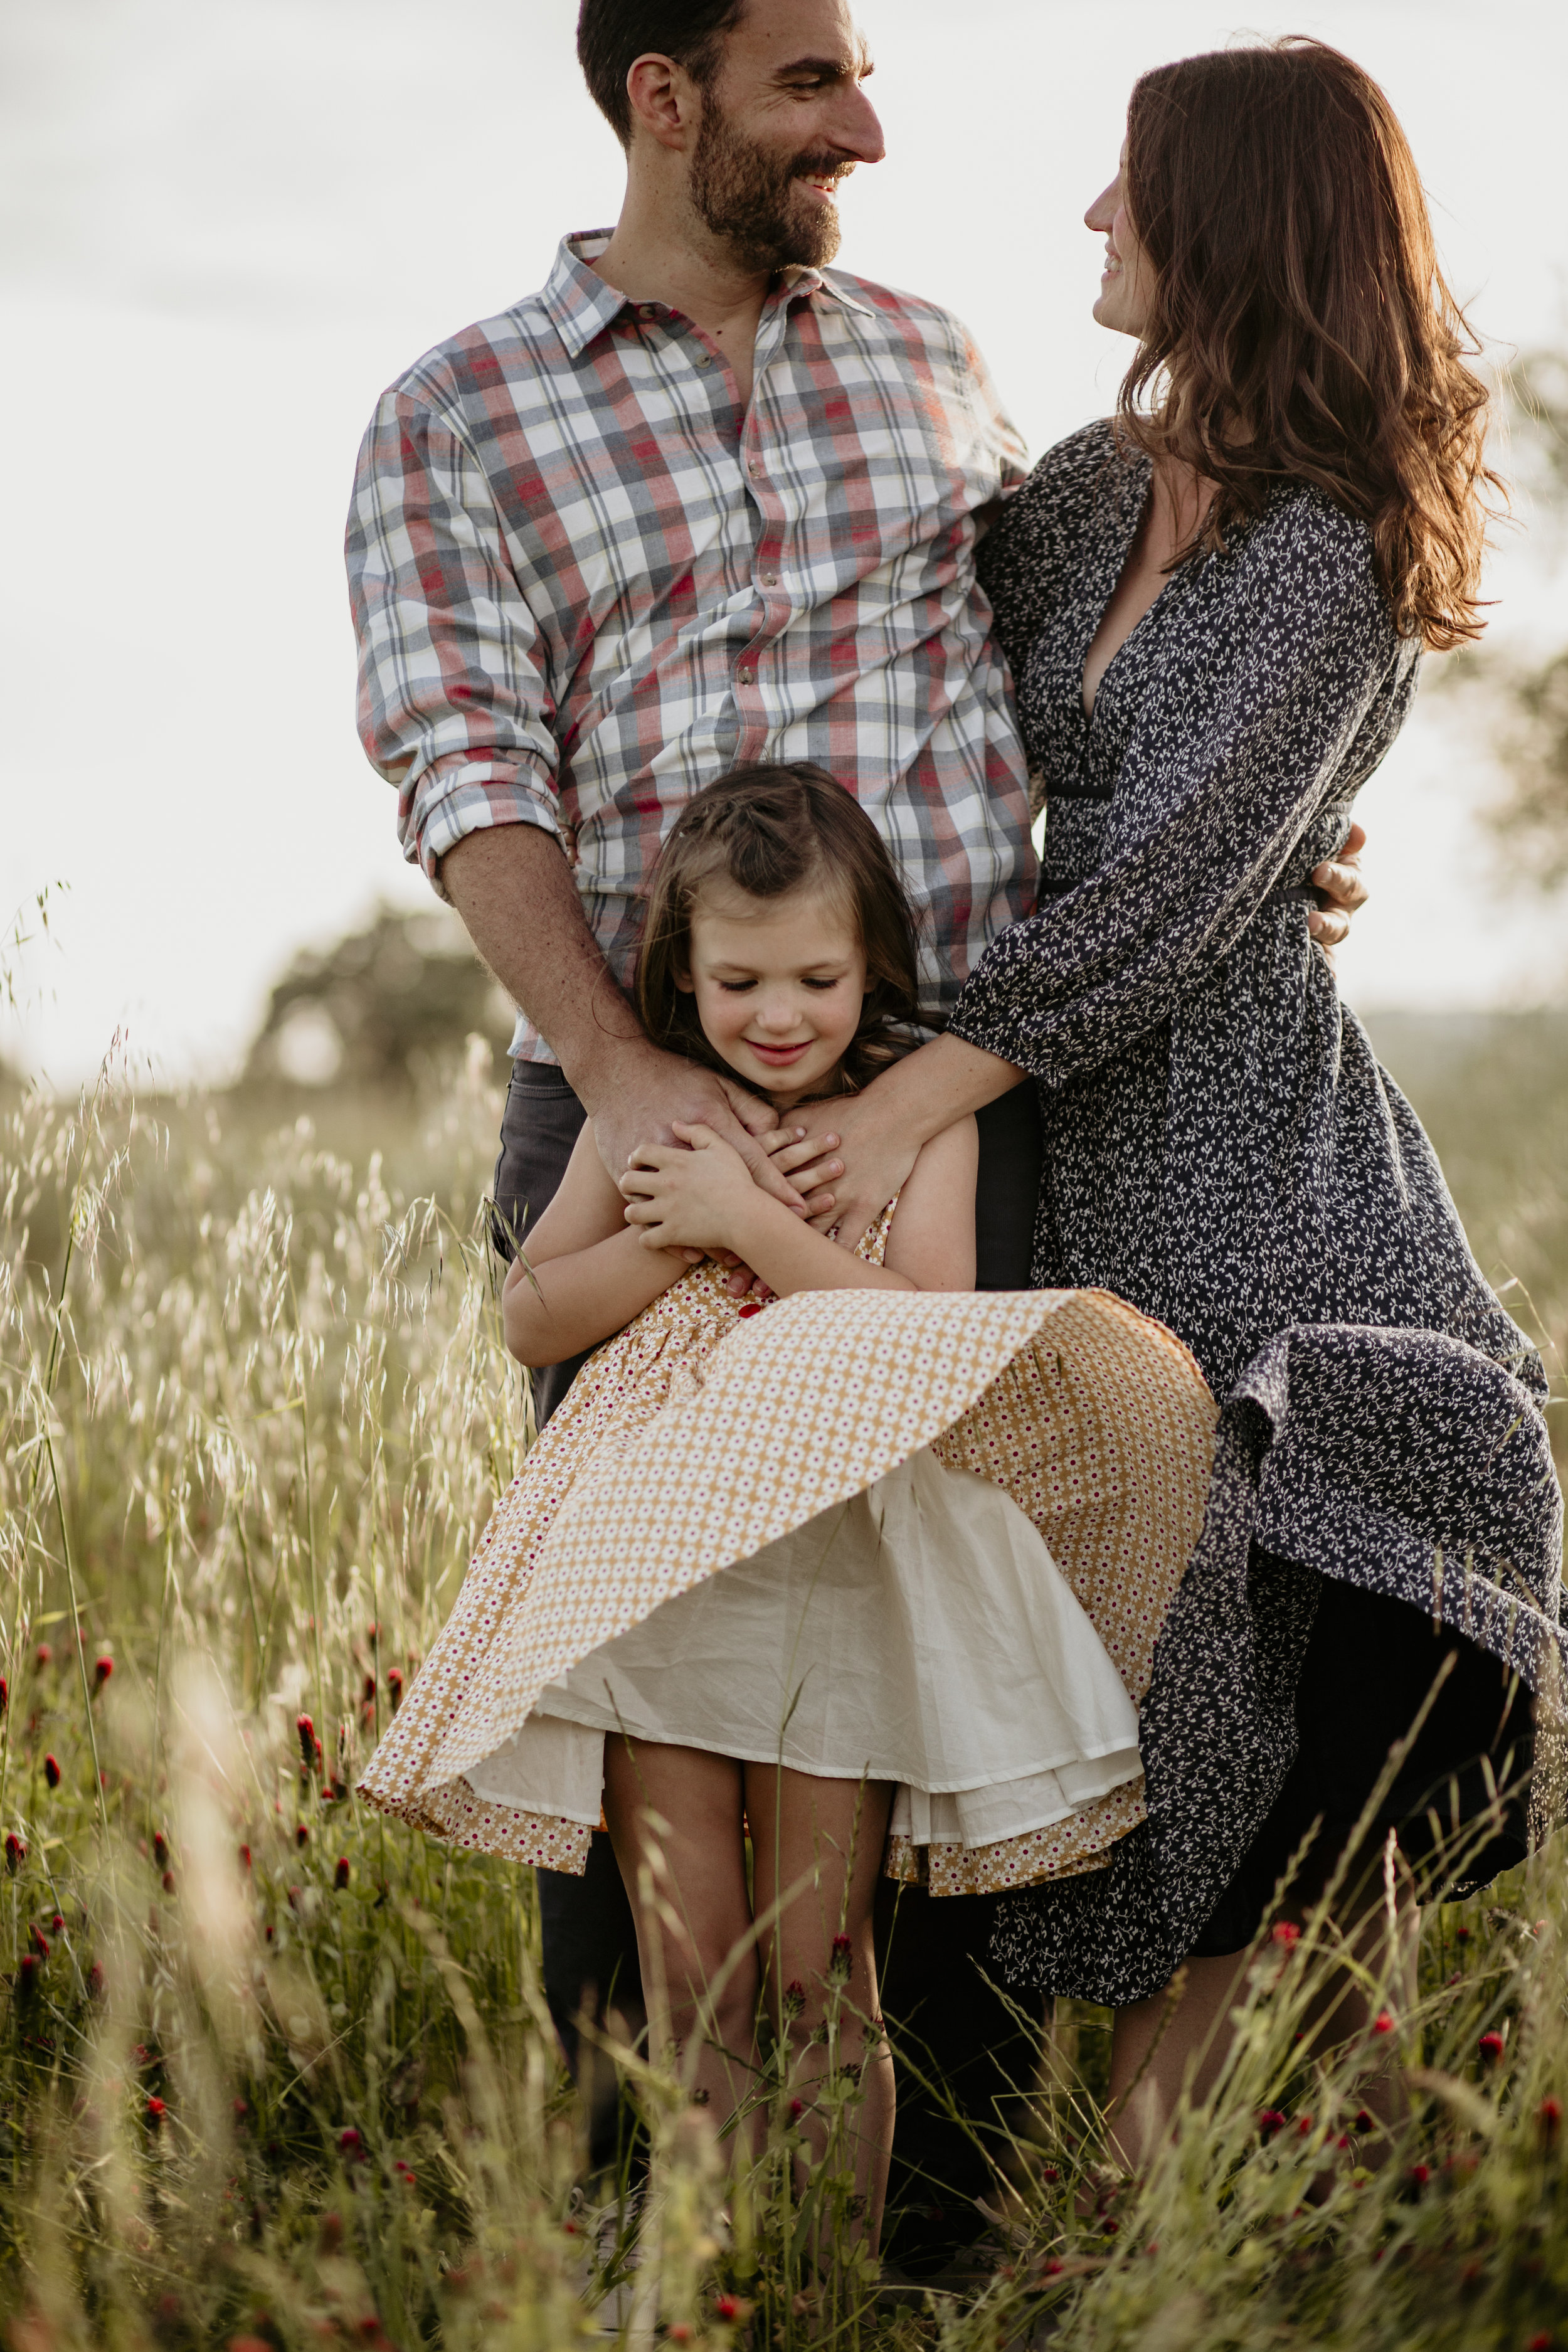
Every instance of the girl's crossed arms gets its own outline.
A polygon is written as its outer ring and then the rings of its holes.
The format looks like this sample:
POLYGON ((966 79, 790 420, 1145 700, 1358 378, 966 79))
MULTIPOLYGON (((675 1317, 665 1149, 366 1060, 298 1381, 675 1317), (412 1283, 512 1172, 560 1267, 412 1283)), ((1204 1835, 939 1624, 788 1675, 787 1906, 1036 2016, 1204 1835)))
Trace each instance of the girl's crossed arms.
MULTIPOLYGON (((774 1151, 796 1144, 806 1129, 787 1123, 799 1105, 852 1093, 898 1053, 897 1026, 914 1013, 914 954, 910 916, 890 859, 846 792, 808 770, 818 823, 836 837, 804 857, 800 841, 771 843, 767 814, 770 770, 751 792, 742 777, 699 797, 672 833, 656 868, 637 982, 637 1007, 650 1035, 739 1079, 774 1104, 782 1127, 763 1142, 774 1151)), ((926 1143, 904 1187, 879 1266, 842 1248, 753 1184, 741 1157, 705 1126, 676 1126, 674 1144, 647 1146, 616 1185, 584 1127, 557 1193, 507 1276, 502 1306, 508 1348, 527 1365, 563 1362, 615 1335, 688 1271, 691 1251, 732 1253, 777 1295, 818 1288, 973 1289, 977 1130, 967 1115, 926 1143)))

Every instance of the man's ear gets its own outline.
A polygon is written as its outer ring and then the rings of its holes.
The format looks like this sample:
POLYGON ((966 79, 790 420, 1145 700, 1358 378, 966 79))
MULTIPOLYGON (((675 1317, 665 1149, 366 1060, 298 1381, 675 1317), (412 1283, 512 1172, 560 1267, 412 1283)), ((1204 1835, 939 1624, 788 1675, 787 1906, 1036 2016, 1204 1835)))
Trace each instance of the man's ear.
POLYGON ((701 95, 682 66, 660 53, 647 53, 636 59, 627 73, 626 87, 634 138, 639 130, 668 149, 681 152, 690 144, 700 115, 701 95))

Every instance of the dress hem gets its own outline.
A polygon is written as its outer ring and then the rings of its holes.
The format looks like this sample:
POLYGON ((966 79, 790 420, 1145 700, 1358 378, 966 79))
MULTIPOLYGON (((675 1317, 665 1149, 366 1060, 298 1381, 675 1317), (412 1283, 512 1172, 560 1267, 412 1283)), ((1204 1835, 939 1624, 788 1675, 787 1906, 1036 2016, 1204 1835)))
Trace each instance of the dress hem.
MULTIPOLYGON (((860 1780, 896 1787, 906 1786, 928 1796, 964 1796, 1057 1772, 1074 1765, 1095 1763, 1122 1752, 1137 1753, 1126 1741, 1114 1741, 1056 1756, 1044 1762, 1029 1764, 1003 1777, 986 1776, 959 1783, 926 1785, 894 1772, 874 1772, 868 1766, 856 1767, 799 1763, 776 1752, 753 1752, 694 1738, 664 1738, 621 1725, 605 1726, 539 1707, 500 1744, 509 1744, 529 1723, 543 1716, 590 1731, 602 1731, 606 1738, 621 1733, 653 1745, 689 1748, 699 1752, 729 1758, 736 1762, 776 1765, 817 1778, 835 1780, 860 1780)), ((496 1791, 484 1795, 473 1777, 488 1757, 460 1775, 485 1802, 508 1805, 511 1801, 496 1791)), ((1110 1786, 1116 1787, 1137 1776, 1139 1766, 1110 1786)), ((1068 1813, 1080 1809, 1069 1804, 1068 1813)))

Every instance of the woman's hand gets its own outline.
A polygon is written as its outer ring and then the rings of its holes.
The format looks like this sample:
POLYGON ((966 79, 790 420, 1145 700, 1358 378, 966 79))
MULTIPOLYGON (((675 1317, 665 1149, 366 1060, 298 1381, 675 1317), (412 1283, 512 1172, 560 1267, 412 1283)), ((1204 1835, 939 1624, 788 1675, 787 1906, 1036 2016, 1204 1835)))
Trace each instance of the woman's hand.
POLYGON ((906 1181, 925 1142, 1009 1090, 1026 1077, 1025 1070, 946 1034, 921 1046, 879 1076, 856 1098, 799 1108, 795 1120, 814 1128, 805 1139, 772 1152, 773 1164, 807 1200, 811 1222, 819 1231, 835 1231, 838 1243, 852 1249, 906 1181))
POLYGON ((773 1154, 773 1165, 803 1193, 826 1195, 826 1205, 810 1220, 820 1232, 837 1229, 838 1241, 852 1248, 908 1179, 926 1137, 888 1112, 878 1091, 879 1080, 857 1098, 810 1108, 802 1117, 831 1115, 833 1122, 798 1142, 787 1142, 773 1154))
POLYGON ((758 1199, 758 1188, 740 1154, 705 1125, 674 1122, 675 1146, 642 1146, 621 1181, 626 1223, 642 1229, 638 1237, 646 1247, 719 1254, 739 1251, 743 1245, 742 1229, 758 1199))

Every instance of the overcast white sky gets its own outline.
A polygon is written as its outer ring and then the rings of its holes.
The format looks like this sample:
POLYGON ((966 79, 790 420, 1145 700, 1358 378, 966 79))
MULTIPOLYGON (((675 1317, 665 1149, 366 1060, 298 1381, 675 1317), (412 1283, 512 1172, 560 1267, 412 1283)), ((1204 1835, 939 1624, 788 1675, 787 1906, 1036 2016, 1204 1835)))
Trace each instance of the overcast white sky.
MULTIPOLYGON (((364 764, 353 731, 353 653, 341 566, 342 523, 358 436, 379 388, 428 344, 541 283, 562 232, 610 222, 621 194, 619 151, 579 87, 572 0, 0 0, 0 444, 7 453, 6 563, 0 580, 0 914, 58 882, 58 952, 28 955, 24 1017, 0 1020, 0 1052, 67 1082, 94 1064, 118 1024, 166 1076, 223 1076, 242 1052, 271 979, 297 945, 331 938, 383 896, 428 903, 396 850, 391 794, 364 764)), ((1527 347, 1563 329, 1568 229, 1561 186, 1568 9, 1531 0, 1312 6, 1231 16, 1184 0, 865 0, 889 156, 846 191, 843 267, 940 299, 968 320, 1035 451, 1109 405, 1127 348, 1089 322, 1099 250, 1079 215, 1113 167, 1129 84, 1144 66, 1247 32, 1314 31, 1353 51, 1389 89, 1425 171, 1450 274, 1495 342, 1527 347)), ((1451 706, 1430 699, 1363 800, 1376 898, 1341 970, 1348 994, 1366 1006, 1526 1002, 1561 987, 1568 960, 1559 914, 1468 893, 1484 850, 1470 824, 1485 762, 1455 737, 1451 706)), ((1522 543, 1496 567, 1507 629, 1568 638, 1568 593, 1522 543)))

